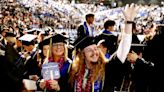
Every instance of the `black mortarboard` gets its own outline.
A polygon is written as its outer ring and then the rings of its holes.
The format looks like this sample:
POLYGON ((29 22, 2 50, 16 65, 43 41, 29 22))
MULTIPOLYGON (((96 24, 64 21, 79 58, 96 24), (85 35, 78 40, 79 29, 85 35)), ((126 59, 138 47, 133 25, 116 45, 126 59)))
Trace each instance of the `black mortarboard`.
POLYGON ((16 37, 16 35, 14 33, 10 32, 6 32, 5 38, 6 37, 16 37))
POLYGON ((140 42, 138 38, 136 37, 138 36, 133 34, 132 37, 132 42, 130 51, 134 51, 134 52, 139 54, 140 53, 145 49, 143 48, 147 45, 143 44, 140 44, 140 42))
POLYGON ((60 42, 67 43, 67 39, 69 39, 67 37, 61 34, 56 34, 52 36, 52 43, 56 43, 60 42))
POLYGON ((97 45, 98 42, 96 38, 95 37, 91 37, 87 36, 81 39, 82 38, 79 38, 77 40, 75 44, 74 42, 74 45, 75 49, 79 49, 82 50, 86 47, 90 45, 95 44, 97 45))
POLYGON ((35 43, 35 39, 38 37, 35 35, 30 34, 26 34, 19 38, 19 39, 22 43, 24 45, 28 45, 26 46, 33 45, 35 43))
POLYGON ((39 48, 42 49, 44 45, 49 45, 50 43, 51 38, 50 40, 50 38, 52 37, 49 37, 43 40, 43 41, 39 43, 39 48))
POLYGON ((106 47, 109 48, 113 46, 114 46, 114 41, 116 41, 115 37, 111 35, 112 36, 108 36, 106 35, 102 34, 98 36, 97 37, 97 38, 100 42, 100 40, 104 40, 101 44, 106 47))

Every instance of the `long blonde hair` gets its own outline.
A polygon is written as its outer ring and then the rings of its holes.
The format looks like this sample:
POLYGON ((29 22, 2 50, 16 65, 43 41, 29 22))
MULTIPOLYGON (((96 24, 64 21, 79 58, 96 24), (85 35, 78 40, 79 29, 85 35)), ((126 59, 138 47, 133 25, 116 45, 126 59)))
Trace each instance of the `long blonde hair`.
MULTIPOLYGON (((77 51, 79 52, 75 55, 72 65, 72 67, 70 75, 70 80, 72 87, 74 84, 73 85, 75 78, 75 77, 80 75, 80 71, 84 68, 82 67, 85 66, 85 57, 83 51, 77 51)), ((99 48, 99 54, 100 52, 99 56, 100 55, 98 59, 98 64, 97 64, 93 66, 95 68, 93 69, 92 70, 93 74, 92 75, 91 82, 95 82, 94 81, 103 79, 105 74, 105 58, 103 54, 100 50, 99 48)))

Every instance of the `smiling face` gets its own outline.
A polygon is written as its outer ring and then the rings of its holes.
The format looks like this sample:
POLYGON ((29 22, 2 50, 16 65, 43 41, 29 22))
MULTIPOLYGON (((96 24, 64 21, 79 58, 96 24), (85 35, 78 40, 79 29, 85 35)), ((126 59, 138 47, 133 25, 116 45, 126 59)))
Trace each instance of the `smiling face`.
POLYGON ((93 62, 98 62, 99 54, 99 52, 97 47, 94 43, 93 45, 88 46, 85 48, 84 48, 83 52, 84 50, 85 61, 89 62, 87 63, 93 63, 91 62, 95 63, 93 62))
POLYGON ((54 57, 55 56, 63 56, 64 54, 64 43, 62 42, 58 42, 60 43, 53 43, 52 52, 54 57))

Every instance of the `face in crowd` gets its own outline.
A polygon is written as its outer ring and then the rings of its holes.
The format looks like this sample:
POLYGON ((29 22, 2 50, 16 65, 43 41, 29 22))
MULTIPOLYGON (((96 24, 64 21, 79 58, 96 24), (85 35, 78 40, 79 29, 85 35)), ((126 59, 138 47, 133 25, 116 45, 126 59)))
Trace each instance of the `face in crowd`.
POLYGON ((43 55, 46 56, 47 56, 48 51, 49 49, 49 45, 44 45, 43 48, 43 55))
POLYGON ((93 63, 98 62, 99 55, 99 51, 96 44, 92 44, 94 45, 90 45, 85 48, 84 47, 83 53, 84 51, 85 61, 86 61, 90 63, 93 63))
POLYGON ((53 43, 52 50, 52 54, 55 56, 60 56, 64 55, 64 49, 65 51, 64 44, 63 42, 58 42, 60 43, 53 43))

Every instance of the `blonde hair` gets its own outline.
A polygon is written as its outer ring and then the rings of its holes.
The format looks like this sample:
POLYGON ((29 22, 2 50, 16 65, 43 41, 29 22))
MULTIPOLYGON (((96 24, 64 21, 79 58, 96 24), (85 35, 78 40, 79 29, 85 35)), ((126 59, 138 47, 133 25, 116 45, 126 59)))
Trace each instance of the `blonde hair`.
MULTIPOLYGON (((80 75, 80 71, 82 70, 85 65, 85 57, 83 51, 79 51, 76 55, 73 56, 75 56, 72 64, 72 67, 70 75, 71 77, 70 78, 70 82, 73 87, 74 80, 75 78, 75 76, 79 76, 80 75)), ((100 50, 99 48, 99 51, 100 55, 98 59, 98 64, 97 64, 93 66, 94 68, 92 72, 93 72, 91 80, 93 83, 95 80, 99 80, 104 78, 105 72, 105 61, 106 61, 104 56, 100 50)))

